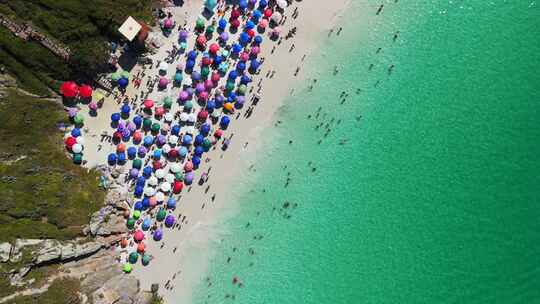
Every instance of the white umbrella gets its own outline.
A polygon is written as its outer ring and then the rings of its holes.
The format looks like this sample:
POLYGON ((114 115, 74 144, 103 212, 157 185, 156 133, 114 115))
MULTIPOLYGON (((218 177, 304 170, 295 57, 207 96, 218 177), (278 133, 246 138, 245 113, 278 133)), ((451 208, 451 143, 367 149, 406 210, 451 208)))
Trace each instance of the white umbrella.
POLYGON ((190 127, 186 127, 186 134, 190 134, 193 135, 195 131, 195 128, 192 126, 188 126, 190 127))
POLYGON ((165 182, 160 185, 160 190, 166 193, 167 191, 168 193, 171 189, 171 185, 167 182, 165 182))
POLYGON ((274 12, 271 18, 275 23, 279 23, 282 19, 282 17, 281 13, 277 12, 274 12))
POLYGON ((80 136, 76 138, 76 143, 81 144, 79 145, 84 145, 85 143, 84 137, 80 136))
POLYGON ((178 136, 174 135, 170 135, 172 136, 169 136, 169 143, 175 145, 177 144, 179 139, 178 140, 178 136))
POLYGON ((163 153, 167 154, 169 153, 171 149, 170 145, 166 144, 162 146, 162 151, 163 153))
POLYGON ((163 202, 165 199, 165 194, 161 192, 157 192, 156 196, 155 196, 157 201, 159 202, 163 202))
POLYGON ((189 114, 188 121, 192 123, 196 122, 197 119, 195 114, 194 113, 190 113, 192 114, 189 114))
POLYGON ((156 186, 158 183, 158 179, 156 177, 152 175, 148 180, 149 181, 147 181, 149 185, 154 186, 156 186))
POLYGON ((285 0, 277 0, 276 2, 278 6, 282 9, 285 9, 288 5, 287 1, 285 0))
POLYGON ((81 153, 83 149, 83 146, 81 144, 77 143, 73 145, 72 148, 73 153, 81 153))
POLYGON ((172 163, 169 168, 171 172, 176 173, 180 172, 182 170, 182 166, 178 163, 172 163))
POLYGON ((168 66, 169 67, 167 63, 164 61, 162 61, 159 65, 159 70, 164 71, 168 70, 168 66))
POLYGON ((155 195, 156 191, 155 188, 150 187, 146 187, 148 188, 145 188, 144 192, 146 196, 151 196, 155 195))
POLYGON ((173 121, 174 117, 174 116, 171 112, 167 112, 164 116, 164 120, 168 122, 169 122, 173 121))
POLYGON ((163 169, 157 169, 155 173, 156 177, 160 179, 164 177, 166 173, 163 169))
POLYGON ((184 122, 186 122, 188 120, 189 116, 190 115, 184 112, 183 111, 180 115, 180 120, 184 122))
POLYGON ((169 174, 166 175, 165 180, 169 183, 173 183, 175 181, 175 177, 174 175, 169 173, 169 174))

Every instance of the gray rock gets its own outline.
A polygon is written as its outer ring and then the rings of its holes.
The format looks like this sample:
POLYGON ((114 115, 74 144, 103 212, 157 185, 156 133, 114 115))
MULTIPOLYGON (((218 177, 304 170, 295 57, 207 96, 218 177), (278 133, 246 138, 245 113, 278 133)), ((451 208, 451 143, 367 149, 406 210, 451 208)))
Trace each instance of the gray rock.
POLYGON ((36 260, 34 264, 38 265, 49 262, 55 261, 60 259, 62 252, 61 243, 55 240, 46 240, 40 244, 40 248, 37 252, 37 256, 36 260))
POLYGON ((10 256, 12 248, 12 246, 11 244, 6 242, 7 243, 0 243, 0 262, 3 263, 9 261, 10 256))
POLYGON ((93 214, 90 221, 88 228, 89 233, 93 236, 106 236, 123 233, 127 231, 125 224, 125 220, 121 217, 115 214, 112 206, 106 206, 99 211, 93 214))
POLYGON ((133 304, 137 302, 138 296, 140 290, 139 281, 130 275, 122 274, 115 276, 103 283, 101 287, 91 294, 91 298, 94 304, 107 304, 111 303, 124 304, 133 304))

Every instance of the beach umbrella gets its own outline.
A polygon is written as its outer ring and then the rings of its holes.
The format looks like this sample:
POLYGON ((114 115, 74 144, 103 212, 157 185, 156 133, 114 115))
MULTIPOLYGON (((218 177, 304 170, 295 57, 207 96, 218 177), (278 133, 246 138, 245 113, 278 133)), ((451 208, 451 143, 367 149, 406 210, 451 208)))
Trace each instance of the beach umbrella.
POLYGON ((60 91, 63 96, 68 98, 72 98, 76 96, 79 92, 79 88, 75 82, 71 81, 66 81, 65 83, 64 81, 60 87, 60 91))
POLYGON ((180 115, 180 121, 185 122, 187 122, 189 115, 188 113, 184 112, 183 111, 180 115))
POLYGON ((276 0, 276 4, 282 9, 285 9, 288 5, 287 1, 285 0, 276 0))
POLYGON ((121 153, 125 152, 126 148, 125 144, 123 143, 119 143, 116 147, 116 151, 117 153, 121 153))
POLYGON ((264 19, 260 20, 260 21, 258 25, 259 28, 264 30, 265 29, 268 27, 268 21, 267 19, 264 19))
POLYGON ((185 175, 184 181, 186 185, 188 185, 192 184, 194 178, 194 174, 191 170, 189 173, 188 171, 185 175))
POLYGON ((157 221, 163 221, 165 218, 167 214, 165 210, 166 209, 161 208, 157 213, 156 217, 157 221))
POLYGON ((182 146, 182 147, 179 148, 179 154, 181 157, 185 157, 186 156, 188 152, 187 148, 182 146))
POLYGON ((205 151, 209 151, 209 149, 210 149, 212 145, 211 141, 207 138, 206 137, 203 141, 202 146, 203 147, 205 151))
POLYGON ((74 145, 78 142, 77 141, 75 137, 70 136, 68 137, 64 140, 64 144, 65 143, 67 149, 71 150, 73 146, 74 145))
POLYGON ((268 1, 266 0, 259 0, 259 7, 262 8, 266 7, 268 3, 268 1))
POLYGON ((188 31, 184 30, 180 30, 182 31, 179 31, 179 40, 184 41, 186 41, 189 35, 188 31))
POLYGON ((193 169, 193 163, 191 161, 187 161, 184 166, 184 170, 187 172, 192 171, 193 169))
POLYGON ((155 171, 155 176, 159 179, 165 178, 164 177, 166 173, 165 170, 161 169, 159 169, 155 171))
POLYGON ((273 11, 269 8, 267 8, 266 10, 265 8, 264 14, 263 12, 265 18, 269 18, 273 15, 273 11))
POLYGON ((182 73, 180 72, 176 72, 174 78, 175 83, 179 84, 180 83, 182 82, 183 78, 182 73))
POLYGON ((277 24, 279 24, 282 19, 282 14, 278 12, 274 12, 271 18, 271 20, 277 24))
POLYGON ((252 81, 251 78, 247 75, 243 75, 240 80, 240 83, 245 85, 251 82, 252 81))
POLYGON ((76 138, 76 143, 80 144, 80 145, 84 146, 85 142, 84 137, 80 136, 76 138))
POLYGON ((168 154, 171 150, 171 146, 169 144, 165 144, 164 146, 163 144, 162 151, 164 154, 168 154))
POLYGON ((127 123, 127 129, 130 133, 131 135, 131 133, 136 131, 137 127, 135 123, 131 121, 127 123))
POLYGON ((122 88, 124 88, 122 89, 126 88, 129 82, 128 79, 124 78, 120 78, 118 81, 118 85, 122 88))
POLYGON ((116 163, 117 159, 116 154, 112 153, 109 154, 107 159, 109 164, 113 164, 116 163))
POLYGON ((151 109, 154 105, 154 101, 150 99, 146 99, 143 104, 146 109, 151 109))
POLYGON ((191 70, 192 70, 195 65, 195 60, 191 60, 191 59, 187 61, 186 64, 186 71, 191 70))
POLYGON ((176 207, 176 200, 172 197, 170 197, 167 202, 167 208, 171 209, 175 209, 176 207))
POLYGON ((75 124, 80 125, 84 123, 84 118, 81 113, 77 113, 73 119, 75 124))
POLYGON ((76 137, 74 138, 81 136, 81 129, 79 128, 76 128, 72 129, 71 133, 70 133, 72 137, 76 137))
POLYGON ((260 48, 256 46, 253 46, 250 51, 250 55, 255 56, 259 54, 260 50, 260 48))
POLYGON ((161 203, 162 202, 165 200, 165 194, 162 192, 157 192, 155 196, 156 201, 161 203))
POLYGON ((196 121, 196 115, 194 113, 190 113, 188 116, 188 122, 193 123, 197 122, 196 121))
MULTIPOLYGON (((199 72, 193 71, 191 75, 192 80, 196 82, 199 82, 197 81, 201 80, 201 74, 199 72)), ((189 95, 189 90, 188 93, 189 95)))
POLYGON ((126 225, 128 229, 133 229, 135 225, 136 222, 135 219, 134 219, 130 217, 130 218, 127 219, 126 224, 126 225))
POLYGON ((127 149, 127 152, 128 158, 132 159, 136 157, 137 152, 137 148, 132 146, 127 149))
POLYGON ((138 230, 134 233, 133 237, 136 242, 140 242, 144 239, 144 235, 143 231, 139 230, 138 230))
POLYGON ((246 0, 240 0, 238 6, 239 4, 240 9, 242 9, 242 10, 246 9, 248 5, 248 1, 246 0))
POLYGON ((135 197, 141 197, 143 195, 144 191, 144 187, 142 186, 136 186, 134 192, 135 197))
POLYGON ((186 134, 187 135, 184 135, 182 143, 185 145, 190 145, 192 141, 192 137, 191 136, 186 134))
POLYGON ((144 254, 141 259, 141 262, 143 266, 145 266, 149 265, 150 261, 151 260, 149 255, 145 254, 144 254))
POLYGON ((72 152, 75 153, 81 153, 83 149, 83 146, 81 144, 75 143, 72 147, 72 152))
POLYGON ((76 164, 81 164, 82 162, 82 154, 78 153, 75 153, 73 156, 73 162, 76 164))
POLYGON ((173 159, 174 158, 178 157, 178 151, 175 149, 171 149, 168 154, 168 157, 173 159))
POLYGON ((133 117, 133 123, 135 124, 137 128, 140 128, 142 124, 143 118, 142 120, 141 116, 137 115, 133 117))
POLYGON ((161 71, 167 71, 169 67, 168 63, 164 61, 163 61, 159 64, 158 69, 161 71))
POLYGON ((186 101, 189 97, 188 93, 184 90, 182 91, 181 91, 179 95, 179 99, 182 101, 186 101))
POLYGON ((142 201, 137 201, 134 205, 134 210, 141 210, 143 209, 143 205, 142 201))
POLYGON ((222 32, 219 37, 219 40, 223 42, 226 42, 229 38, 229 36, 227 32, 222 32))
MULTIPOLYGON (((254 38, 254 42, 256 45, 260 45, 263 41, 263 39, 261 35, 256 35, 254 38)), ((257 53, 259 53, 258 51, 257 53)))
POLYGON ((205 27, 205 22, 203 18, 202 17, 198 17, 196 21, 196 27, 197 29, 201 29, 205 27))
POLYGON ((214 137, 219 138, 221 138, 223 134, 223 130, 219 129, 217 129, 214 133, 214 137))
POLYGON ((218 28, 222 30, 224 30, 225 29, 227 25, 227 21, 226 20, 222 18, 222 20, 221 18, 218 22, 218 28))
POLYGON ((163 235, 162 231, 161 229, 157 229, 154 233, 153 235, 153 239, 156 241, 160 241, 162 239, 163 235))
POLYGON ((255 23, 251 20, 248 20, 245 25, 245 28, 248 29, 253 29, 255 27, 255 23))
POLYGON ((146 187, 144 190, 144 194, 149 197, 154 196, 156 192, 156 189, 151 187, 146 187))
POLYGON ((158 149, 154 151, 153 155, 154 159, 159 159, 161 156, 161 150, 158 149))
MULTIPOLYGON (((200 145, 196 147, 195 148, 194 153, 195 155, 200 157, 200 155, 201 157, 204 151, 204 150, 200 145)), ((201 143, 202 145, 202 141, 201 139, 201 143)))
POLYGON ((216 43, 212 43, 209 47, 209 49, 210 53, 214 54, 218 54, 216 53, 218 52, 220 48, 218 44, 216 43))
POLYGON ((152 120, 149 118, 144 118, 143 123, 143 129, 150 129, 150 128, 152 124, 152 120))
POLYGON ((155 133, 159 132, 160 128, 160 124, 158 123, 153 123, 151 127, 151 131, 155 133))
POLYGON ((143 158, 145 157, 147 152, 147 148, 144 146, 140 146, 139 148, 138 146, 138 150, 137 153, 139 157, 143 158))
POLYGON ((206 79, 204 82, 204 87, 206 91, 210 91, 214 86, 214 84, 212 80, 210 79, 206 79))
POLYGON ((137 247, 137 252, 141 254, 144 253, 146 248, 145 247, 144 242, 143 244, 142 242, 138 244, 137 247))
POLYGON ((230 19, 231 28, 237 29, 240 25, 240 20, 238 19, 232 19, 231 21, 230 19))
MULTIPOLYGON (((186 134, 193 135, 195 132, 195 127, 193 126, 187 126, 185 130, 186 134)), ((195 118, 195 116, 191 116, 194 118, 195 118)))
POLYGON ((257 9, 252 12, 252 17, 256 23, 262 16, 262 12, 259 10, 257 9))
POLYGON ((177 136, 179 135, 181 127, 177 124, 175 124, 171 129, 171 134, 177 136))
POLYGON ((204 140, 204 136, 202 134, 198 134, 195 138, 194 143, 195 146, 197 146, 201 145, 203 140, 204 140))
POLYGON ((146 176, 144 177, 149 178, 151 175, 153 171, 152 167, 148 166, 146 166, 143 170, 143 176, 146 176))
POLYGON ((128 243, 128 240, 126 238, 122 238, 120 244, 121 247, 123 248, 127 247, 128 243))
POLYGON ((118 71, 112 74, 111 75, 111 80, 115 82, 116 82, 121 78, 121 74, 120 71, 118 71))
POLYGON ((124 79, 128 80, 130 76, 130 73, 127 71, 123 71, 120 73, 120 77, 122 78, 126 78, 124 79))
POLYGON ((83 98, 88 98, 92 97, 93 88, 88 85, 84 84, 79 88, 79 96, 83 98))
POLYGON ((241 71, 245 70, 245 63, 248 59, 249 61, 249 54, 246 52, 242 52, 239 57, 241 61, 238 63, 237 67, 238 71, 243 72, 241 71), (240 65, 241 63, 241 67, 240 65))
MULTIPOLYGON (((141 176, 138 177, 136 183, 137 186, 144 186, 146 182, 146 178, 145 177, 141 175, 141 176)), ((136 159, 139 160, 141 159, 136 159)))
POLYGON ((198 52, 195 50, 191 50, 193 51, 188 52, 187 56, 188 60, 191 60, 195 61, 198 55, 198 52))
POLYGON ((173 186, 173 193, 177 194, 180 193, 183 187, 183 183, 180 181, 174 181, 173 186))
POLYGON ((201 34, 197 37, 196 42, 200 47, 205 47, 205 46, 207 42, 207 40, 205 36, 201 34))
POLYGON ((236 18, 240 17, 241 13, 239 9, 235 8, 231 11, 231 17, 232 19, 236 19, 236 18))
POLYGON ((132 269, 132 265, 127 263, 123 265, 123 269, 122 267, 124 273, 131 273, 132 269))
MULTIPOLYGON (((201 162, 200 156, 193 156, 192 161, 194 165, 194 168, 198 168, 201 162)), ((200 146, 196 148, 200 149, 200 155, 201 153, 201 156, 204 151, 204 149, 200 146)))
POLYGON ((165 19, 163 23, 163 27, 167 29, 171 29, 174 25, 174 23, 172 19, 170 18, 166 18, 168 19, 165 19))
POLYGON ((142 230, 147 231, 149 228, 150 230, 151 224, 151 219, 149 218, 145 218, 142 224, 141 225, 142 230))
POLYGON ((69 108, 68 113, 68 117, 70 118, 74 118, 78 112, 78 109, 76 108, 69 108))
POLYGON ((230 122, 230 118, 226 115, 222 117, 220 123, 221 128, 225 129, 226 128, 227 128, 230 122))
POLYGON ((172 174, 168 173, 165 177, 165 179, 167 182, 172 184, 175 180, 175 176, 172 174))
POLYGON ((119 164, 123 164, 126 160, 126 155, 123 153, 117 153, 117 160, 119 164))
POLYGON ((159 84, 158 82, 159 87, 164 88, 168 85, 168 81, 169 82, 167 78, 163 77, 162 76, 159 80, 159 84))
POLYGON ((165 193, 169 192, 171 190, 171 186, 170 183, 165 182, 160 185, 160 190, 164 192, 165 193))
POLYGON ((152 136, 150 135, 148 135, 144 137, 143 144, 146 146, 150 146, 152 145, 154 140, 152 136))
POLYGON ((133 168, 139 169, 139 171, 142 166, 142 160, 140 159, 134 159, 132 164, 133 168))
POLYGON ((207 123, 205 123, 200 126, 200 131, 201 135, 206 136, 209 134, 211 128, 209 124, 207 123))
POLYGON ((231 112, 233 111, 234 107, 233 103, 228 102, 226 103, 225 103, 223 107, 226 111, 231 112))
POLYGON ((246 30, 246 32, 250 38, 250 39, 254 37, 256 34, 254 30, 252 29, 248 29, 250 30, 246 30))
POLYGON ((133 252, 129 254, 129 258, 128 259, 129 263, 134 264, 137 262, 138 258, 138 254, 135 252, 133 252))
POLYGON ((171 214, 169 214, 165 219, 165 226, 169 228, 173 226, 175 222, 175 217, 171 214))
POLYGON ((244 45, 248 43, 250 39, 249 35, 245 32, 242 32, 239 37, 239 40, 242 45, 244 45))
POLYGON ((205 33, 210 36, 214 33, 215 29, 212 25, 209 25, 206 29, 205 33))
POLYGON ((139 172, 139 170, 135 168, 131 168, 129 174, 130 172, 130 177, 132 178, 136 178, 138 176, 139 172))
POLYGON ((255 72, 259 69, 260 65, 260 62, 255 59, 253 59, 252 61, 251 59, 250 66, 250 71, 255 72))

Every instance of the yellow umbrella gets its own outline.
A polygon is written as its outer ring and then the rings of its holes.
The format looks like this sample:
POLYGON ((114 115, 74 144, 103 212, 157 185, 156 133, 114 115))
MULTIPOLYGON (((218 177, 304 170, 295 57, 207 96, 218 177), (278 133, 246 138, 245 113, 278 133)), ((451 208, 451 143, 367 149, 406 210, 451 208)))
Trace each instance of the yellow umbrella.
POLYGON ((93 101, 98 102, 104 99, 105 97, 102 93, 95 91, 94 91, 92 95, 92 97, 93 101))
POLYGON ((228 111, 232 111, 233 109, 233 104, 228 102, 229 103, 225 103, 223 107, 228 111))

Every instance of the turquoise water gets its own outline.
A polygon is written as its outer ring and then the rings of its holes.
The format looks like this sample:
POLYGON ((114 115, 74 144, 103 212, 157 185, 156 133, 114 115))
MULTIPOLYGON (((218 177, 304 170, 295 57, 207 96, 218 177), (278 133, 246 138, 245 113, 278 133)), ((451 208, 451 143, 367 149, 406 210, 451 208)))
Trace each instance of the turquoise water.
POLYGON ((381 16, 375 16, 376 6, 354 0, 341 36, 325 38, 319 54, 310 61, 318 67, 307 73, 310 79, 289 98, 279 113, 280 126, 268 131, 255 169, 245 174, 238 217, 226 219, 227 232, 208 273, 211 285, 202 281, 195 296, 198 303, 540 303, 540 127, 540 81, 537 70, 540 66, 540 4, 533 1, 426 1, 387 1, 381 16), (367 20, 356 20, 365 10, 369 10, 367 20), (345 90, 349 95, 342 105, 339 95, 345 90), (232 282, 235 276, 243 283, 243 288, 232 282), (393 43, 393 33, 399 30, 399 38, 393 43), (387 68, 393 64, 395 68, 390 75, 387 68), (338 66, 339 74, 333 75, 334 66, 338 66), (317 79, 312 91, 308 87, 317 79))

